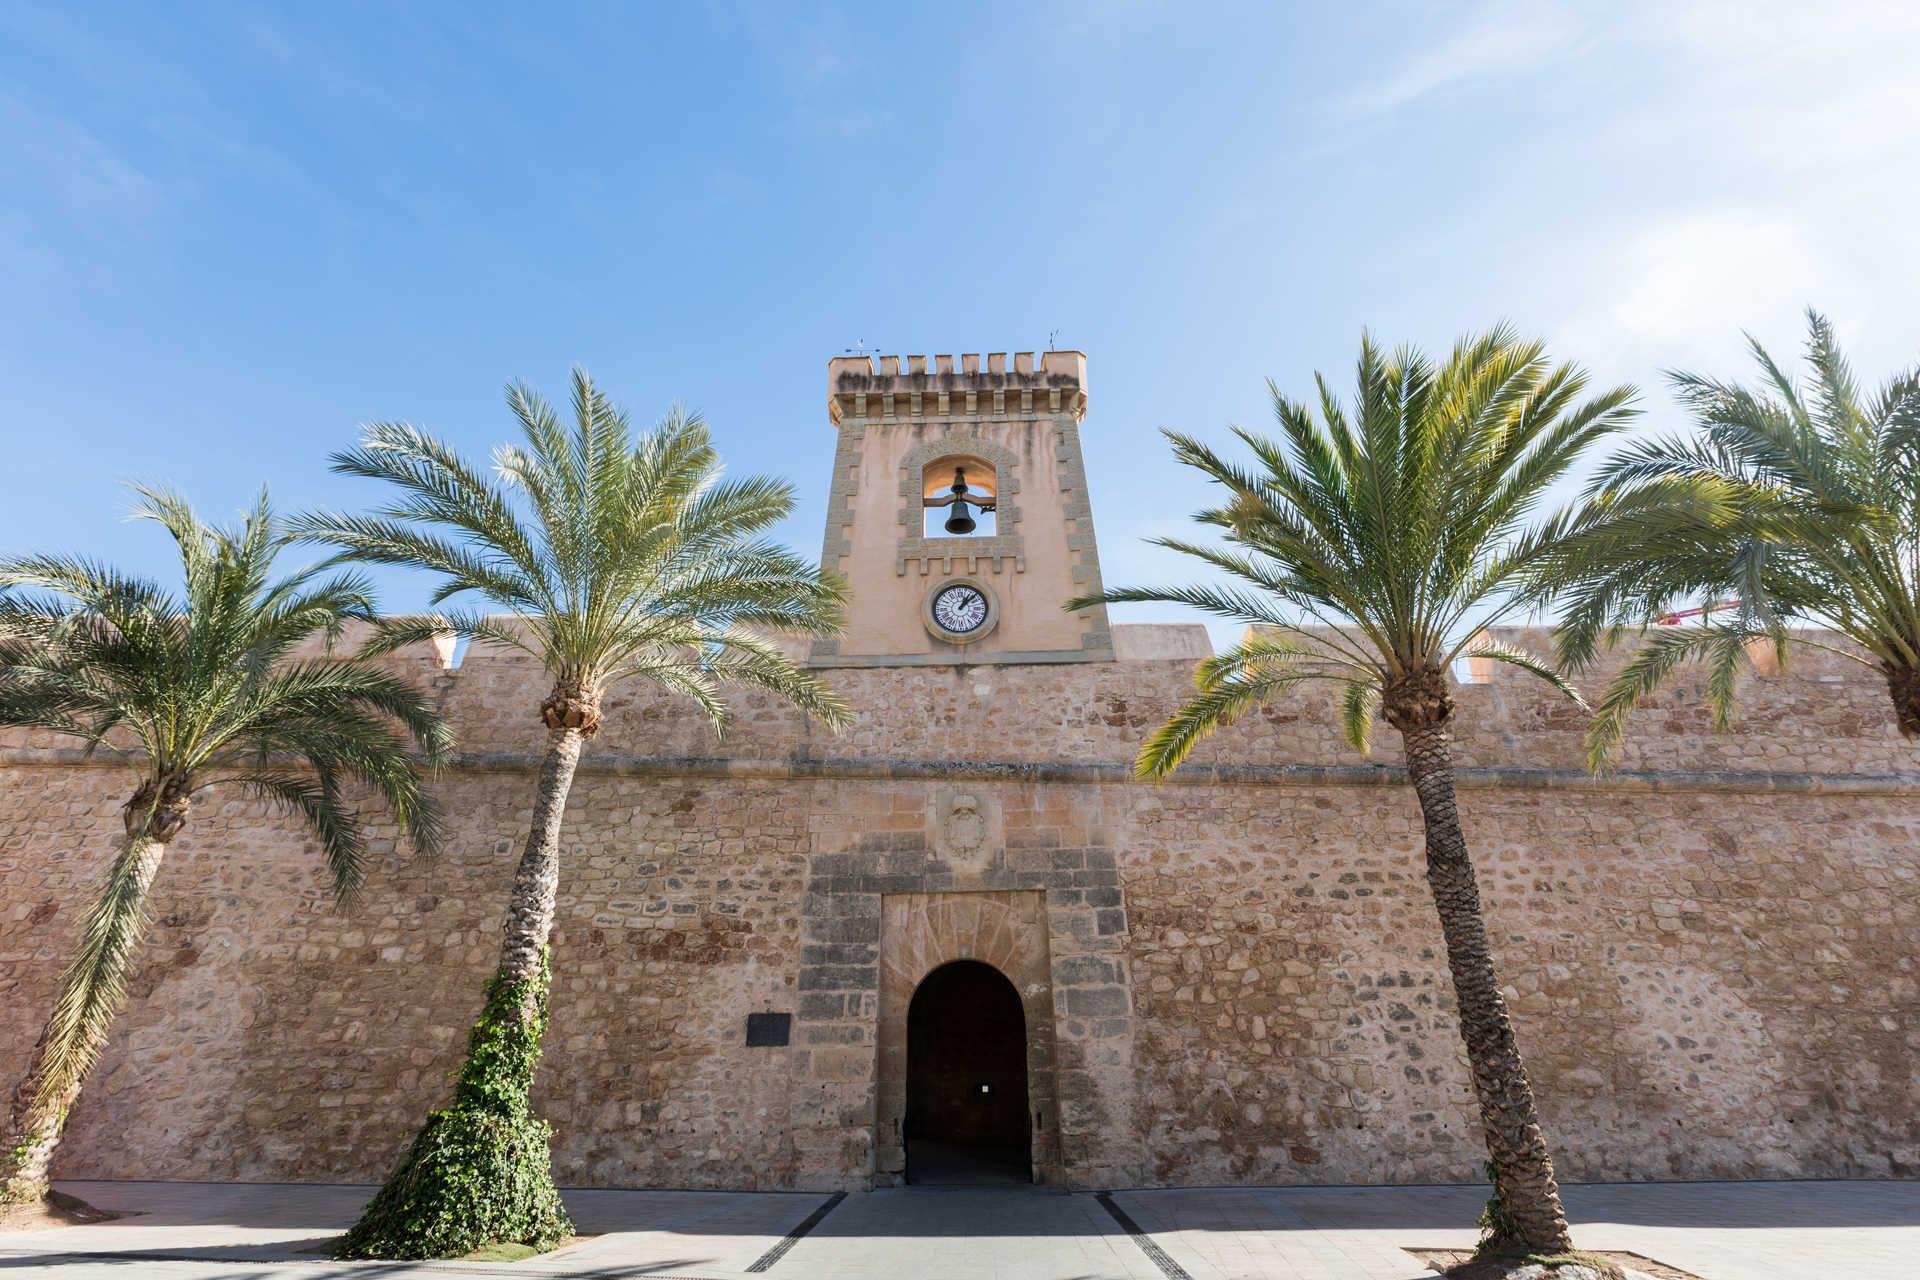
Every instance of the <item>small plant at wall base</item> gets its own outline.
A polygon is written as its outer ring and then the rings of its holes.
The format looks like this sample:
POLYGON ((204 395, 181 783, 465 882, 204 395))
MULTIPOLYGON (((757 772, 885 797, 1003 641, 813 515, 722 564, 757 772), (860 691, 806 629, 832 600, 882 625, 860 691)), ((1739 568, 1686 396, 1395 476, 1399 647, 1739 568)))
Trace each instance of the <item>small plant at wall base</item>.
POLYGON ((403 826, 416 852, 431 853, 439 826, 407 747, 411 741, 431 764, 444 757, 451 737, 425 699, 406 681, 357 660, 293 658, 296 647, 316 638, 336 640, 348 622, 372 623, 374 610, 367 582, 352 572, 322 578, 316 568, 275 579, 271 569, 285 545, 264 494, 236 530, 202 524, 181 498, 162 491, 141 489, 137 516, 159 522, 175 538, 185 588, 179 595, 96 562, 59 555, 0 561, 0 725, 65 735, 124 758, 132 772, 119 843, 56 1002, 7 1111, 0 1201, 23 1203, 44 1197, 50 1163, 85 1077, 104 1047, 144 932, 149 895, 170 843, 186 829, 196 797, 211 789, 239 788, 297 816, 319 838, 336 897, 349 902, 365 880, 366 842, 349 786, 371 790, 403 826))
POLYGON ((1520 1242, 1520 1228, 1505 1207, 1499 1195, 1497 1170, 1493 1162, 1489 1161, 1483 1165, 1488 1180, 1495 1185, 1478 1220, 1481 1235, 1476 1251, 1484 1253, 1510 1249, 1520 1242))
POLYGON ((545 951, 534 979, 510 981, 498 973, 489 984, 485 1008, 473 1028, 451 1106, 430 1115, 401 1164, 332 1252, 340 1258, 455 1258, 488 1245, 513 1242, 543 1252, 553 1248, 573 1230, 549 1174, 551 1128, 532 1113, 529 1094, 548 1017, 550 965, 545 951))
POLYGON ((620 682, 643 679, 694 702, 719 733, 726 725, 726 686, 756 686, 836 727, 849 715, 838 696, 787 657, 766 632, 835 635, 845 601, 842 585, 764 536, 793 509, 791 486, 762 476, 727 482, 704 421, 676 409, 637 439, 626 416, 578 369, 574 370, 571 430, 533 390, 515 383, 506 394, 523 442, 495 449, 491 476, 424 431, 403 423, 369 424, 358 447, 334 455, 335 471, 385 481, 396 495, 370 514, 312 513, 294 522, 303 536, 340 547, 340 558, 425 569, 440 579, 433 603, 471 594, 509 616, 459 612, 384 619, 373 652, 452 633, 536 656, 553 684, 535 711, 548 732, 528 833, 510 890, 500 956, 483 1025, 476 1027, 454 1105, 430 1118, 410 1154, 348 1238, 355 1257, 450 1257, 491 1242, 534 1243, 496 1230, 530 1231, 540 1238, 563 1228, 542 1126, 522 1107, 539 1056, 566 803, 583 750, 602 726, 604 694, 620 682), (472 1174, 482 1164, 514 1182, 503 1205, 472 1174))
POLYGON ((1356 749, 1367 750, 1376 712, 1399 732, 1424 828, 1426 869, 1455 991, 1459 1024, 1500 1200, 1526 1247, 1546 1254, 1571 1247, 1552 1164, 1495 968, 1475 873, 1456 803, 1452 768, 1450 667, 1463 655, 1498 660, 1531 672, 1578 702, 1580 696, 1540 659, 1484 637, 1484 629, 1540 601, 1533 575, 1594 515, 1569 512, 1538 520, 1533 509, 1585 448, 1629 422, 1633 390, 1622 386, 1580 403, 1586 378, 1575 366, 1549 364, 1542 346, 1500 329, 1459 342, 1442 365, 1409 348, 1388 354, 1363 336, 1351 411, 1320 379, 1315 404, 1296 401, 1271 388, 1282 441, 1237 429, 1256 465, 1234 465, 1192 437, 1169 433, 1176 457, 1224 488, 1226 500, 1195 518, 1220 532, 1226 546, 1158 539, 1227 579, 1222 585, 1110 590, 1068 604, 1172 602, 1253 626, 1248 640, 1197 665, 1195 694, 1142 746, 1135 764, 1141 777, 1164 779, 1208 734, 1304 681, 1329 680, 1342 688, 1342 727, 1356 749))

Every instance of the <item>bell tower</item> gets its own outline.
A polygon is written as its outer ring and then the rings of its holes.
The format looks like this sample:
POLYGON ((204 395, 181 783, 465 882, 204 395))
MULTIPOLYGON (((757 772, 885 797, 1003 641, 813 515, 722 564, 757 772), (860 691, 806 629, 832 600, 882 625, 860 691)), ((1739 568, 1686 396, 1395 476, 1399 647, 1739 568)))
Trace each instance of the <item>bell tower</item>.
POLYGON ((892 356, 853 356, 830 359, 828 411, 838 435, 821 564, 847 578, 851 594, 846 631, 836 640, 815 641, 811 657, 817 666, 891 666, 1112 661, 1114 651, 1104 606, 1069 615, 1062 607, 1070 597, 1099 590, 1102 582, 1079 437, 1087 402, 1085 354, 1073 350, 1030 353, 986 355, 938 356, 892 356))

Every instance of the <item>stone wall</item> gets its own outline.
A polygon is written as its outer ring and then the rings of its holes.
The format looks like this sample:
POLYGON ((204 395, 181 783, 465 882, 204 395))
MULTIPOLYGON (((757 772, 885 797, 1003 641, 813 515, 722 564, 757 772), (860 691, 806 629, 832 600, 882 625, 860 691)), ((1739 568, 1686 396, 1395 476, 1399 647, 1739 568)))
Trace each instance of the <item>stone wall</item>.
MULTIPOLYGON (((862 714, 836 738, 751 695, 722 747, 693 712, 639 688, 619 692, 581 770, 567 820, 552 1031, 539 1085, 563 1182, 580 1185, 811 1187, 868 1185, 897 1173, 883 1121, 899 1103, 887 1057, 912 983, 943 956, 992 951, 1047 1034, 1028 1054, 1035 1099, 1051 1089, 1057 1132, 1034 1143, 1067 1184, 1434 1181, 1475 1179, 1480 1149, 1420 860, 1417 808, 1398 780, 1390 730, 1370 763, 1342 744, 1325 694, 1277 702, 1204 746, 1177 781, 1153 788, 1124 779, 1136 744, 1189 687, 1191 632, 1116 626, 1117 663, 831 672, 862 714), (788 1047, 745 1048, 744 1018, 757 1010, 796 1014, 788 1047)), ((1458 688, 1464 822, 1480 867, 1497 954, 1562 1169, 1572 1179, 1888 1175, 1920 1170, 1920 751, 1894 733, 1883 688, 1811 653, 1779 677, 1747 679, 1739 732, 1713 735, 1694 680, 1637 717, 1621 775, 1596 782, 1579 773, 1581 715, 1517 674, 1458 688)), ((208 796, 161 869, 150 938, 111 1046, 80 1102, 55 1170, 64 1177, 363 1180, 383 1175, 426 1109, 441 1102, 494 955, 509 877, 528 818, 542 681, 522 659, 478 652, 455 670, 422 653, 397 661, 434 687, 468 754, 437 783, 451 821, 447 852, 424 864, 383 842, 365 898, 348 913, 330 903, 316 848, 261 804, 208 796)), ((0 1073, 19 1072, 118 830, 125 774, 52 745, 17 739, 0 748, 0 1073)))

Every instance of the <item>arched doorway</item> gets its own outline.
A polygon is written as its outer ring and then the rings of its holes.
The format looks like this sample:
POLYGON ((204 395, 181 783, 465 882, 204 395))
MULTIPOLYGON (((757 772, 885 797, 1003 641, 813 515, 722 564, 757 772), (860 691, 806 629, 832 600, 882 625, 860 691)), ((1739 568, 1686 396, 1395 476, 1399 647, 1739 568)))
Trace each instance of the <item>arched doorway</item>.
POLYGON ((926 1185, 1024 1183, 1032 1181, 1025 1017, 1018 991, 1000 971, 980 961, 960 960, 939 967, 922 979, 910 1002, 907 1022, 906 1181, 926 1185))

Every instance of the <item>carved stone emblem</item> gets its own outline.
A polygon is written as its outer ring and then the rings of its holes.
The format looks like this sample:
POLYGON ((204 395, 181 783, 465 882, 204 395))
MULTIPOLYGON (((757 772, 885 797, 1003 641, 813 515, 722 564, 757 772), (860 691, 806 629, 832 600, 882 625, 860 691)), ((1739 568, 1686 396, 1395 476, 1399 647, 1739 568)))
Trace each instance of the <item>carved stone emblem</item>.
POLYGON ((962 875, 983 873, 1000 863, 1002 841, 998 814, 990 796, 978 790, 958 788, 940 788, 930 798, 928 817, 929 844, 937 860, 948 863, 954 872, 962 875))
POLYGON ((985 822, 979 811, 979 801, 972 793, 958 793, 951 798, 946 827, 947 843, 954 854, 965 855, 977 852, 986 842, 986 829, 985 822))

